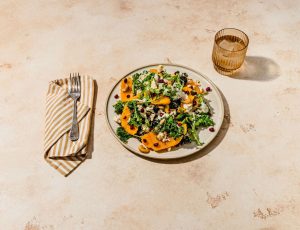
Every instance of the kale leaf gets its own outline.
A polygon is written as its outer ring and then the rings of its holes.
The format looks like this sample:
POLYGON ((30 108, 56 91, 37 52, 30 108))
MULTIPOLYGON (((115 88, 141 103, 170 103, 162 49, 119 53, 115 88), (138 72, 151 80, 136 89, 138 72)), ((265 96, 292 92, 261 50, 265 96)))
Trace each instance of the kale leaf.
POLYGON ((113 106, 115 110, 116 115, 117 114, 121 114, 123 111, 124 107, 124 103, 120 100, 118 101, 117 102, 114 106, 113 104, 113 106))
POLYGON ((161 123, 163 124, 158 124, 158 126, 156 126, 155 130, 157 133, 160 132, 166 132, 168 133, 170 137, 177 138, 183 135, 183 131, 184 131, 183 127, 178 125, 174 118, 171 116, 167 117, 169 118, 165 118, 165 122, 161 123))
POLYGON ((130 125, 132 125, 136 127, 141 127, 143 124, 143 118, 139 112, 137 108, 137 102, 135 101, 129 101, 127 105, 128 105, 129 109, 131 110, 131 114, 130 121, 127 123, 130 125))
POLYGON ((116 131, 118 137, 119 137, 121 141, 126 143, 129 141, 127 140, 133 137, 133 136, 126 132, 123 127, 118 127, 116 131))
POLYGON ((143 92, 149 90, 150 85, 152 80, 153 79, 155 74, 145 70, 141 73, 135 73, 133 76, 133 92, 136 96, 137 92, 137 90, 141 90, 143 92), (141 80, 141 76, 143 75, 145 76, 143 80, 141 80))
POLYGON ((141 89, 142 85, 141 81, 139 79, 141 74, 137 73, 136 72, 133 76, 133 84, 132 89, 134 94, 136 95, 137 90, 140 89, 141 89))
POLYGON ((187 135, 183 137, 180 143, 180 144, 184 145, 182 144, 187 144, 192 142, 192 139, 187 135))
POLYGON ((210 116, 206 114, 202 114, 197 116, 196 115, 195 122, 196 129, 200 127, 208 127, 214 125, 214 122, 210 116))
POLYGON ((189 136, 193 141, 197 143, 197 145, 202 145, 201 140, 200 142, 199 136, 197 130, 198 129, 202 127, 206 127, 214 125, 214 123, 212 119, 209 115, 205 114, 198 115, 192 114, 193 115, 189 115, 184 118, 183 123, 186 123, 188 126, 188 132, 189 136))

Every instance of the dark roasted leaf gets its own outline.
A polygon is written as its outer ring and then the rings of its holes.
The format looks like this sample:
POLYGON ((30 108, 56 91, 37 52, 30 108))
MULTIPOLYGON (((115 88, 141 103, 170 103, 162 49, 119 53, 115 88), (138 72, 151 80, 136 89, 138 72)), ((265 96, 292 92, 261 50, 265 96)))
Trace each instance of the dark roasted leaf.
POLYGON ((118 137, 119 137, 121 141, 127 143, 128 139, 132 138, 133 136, 126 132, 123 127, 118 127, 116 131, 118 137))

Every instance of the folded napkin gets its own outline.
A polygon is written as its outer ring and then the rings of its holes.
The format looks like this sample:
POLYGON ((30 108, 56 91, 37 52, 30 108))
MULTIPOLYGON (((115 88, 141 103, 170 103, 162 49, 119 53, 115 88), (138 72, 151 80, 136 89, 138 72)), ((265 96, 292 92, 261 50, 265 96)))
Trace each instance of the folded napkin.
POLYGON ((87 77, 81 77, 81 96, 77 103, 77 116, 79 124, 79 140, 75 142, 70 141, 70 132, 72 121, 74 101, 71 98, 68 93, 68 79, 61 79, 50 82, 47 94, 46 107, 45 132, 44 143, 44 156, 46 161, 53 167, 63 175, 67 176, 87 158, 89 136, 91 128, 94 99, 94 93, 95 87, 93 78, 87 77))

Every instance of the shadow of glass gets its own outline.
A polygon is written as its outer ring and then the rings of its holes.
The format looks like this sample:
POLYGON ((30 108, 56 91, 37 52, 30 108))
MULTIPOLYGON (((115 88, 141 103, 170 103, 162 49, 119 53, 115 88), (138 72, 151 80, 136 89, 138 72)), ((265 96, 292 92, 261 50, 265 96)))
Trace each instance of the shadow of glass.
POLYGON ((276 62, 275 62, 271 59, 265 57, 257 56, 246 56, 243 64, 239 70, 237 72, 230 76, 231 77, 235 79, 247 80, 262 81, 268 81, 276 79, 280 74, 280 68, 276 62))
POLYGON ((92 154, 94 150, 94 136, 95 118, 95 113, 96 105, 98 90, 98 86, 96 80, 94 80, 94 84, 95 88, 94 91, 94 98, 92 112, 91 123, 91 127, 90 131, 88 144, 87 147, 86 159, 92 159, 92 154))
POLYGON ((219 88, 220 95, 221 94, 224 105, 224 117, 223 122, 219 131, 216 137, 204 148, 200 150, 194 154, 182 158, 166 160, 155 159, 144 157, 140 155, 134 154, 146 160, 151 161, 156 163, 169 164, 179 164, 189 162, 200 158, 206 155, 213 150, 221 143, 227 132, 229 128, 230 124, 230 111, 228 103, 225 97, 219 88))

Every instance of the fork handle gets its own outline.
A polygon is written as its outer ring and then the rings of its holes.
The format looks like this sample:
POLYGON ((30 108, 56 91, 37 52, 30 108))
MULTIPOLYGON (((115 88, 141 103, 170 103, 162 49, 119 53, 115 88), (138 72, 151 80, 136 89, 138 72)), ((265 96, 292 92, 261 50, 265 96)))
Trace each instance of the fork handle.
POLYGON ((79 129, 77 119, 77 100, 74 100, 73 117, 72 124, 70 132, 70 137, 71 141, 77 141, 79 138, 79 129))

